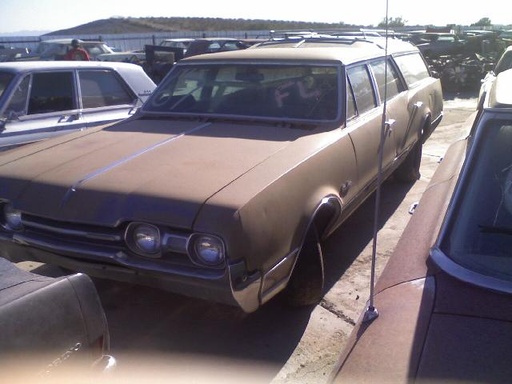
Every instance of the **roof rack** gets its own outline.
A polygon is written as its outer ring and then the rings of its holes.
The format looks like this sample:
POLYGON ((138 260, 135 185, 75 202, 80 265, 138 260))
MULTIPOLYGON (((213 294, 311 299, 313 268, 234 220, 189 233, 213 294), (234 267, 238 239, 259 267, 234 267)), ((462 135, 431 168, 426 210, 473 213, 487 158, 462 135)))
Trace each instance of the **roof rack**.
POLYGON ((394 36, 394 31, 378 29, 367 29, 363 28, 357 29, 348 29, 338 28, 340 29, 300 30, 270 30, 270 40, 285 39, 317 38, 326 38, 347 37, 364 39, 373 38, 381 38, 387 36, 394 36))

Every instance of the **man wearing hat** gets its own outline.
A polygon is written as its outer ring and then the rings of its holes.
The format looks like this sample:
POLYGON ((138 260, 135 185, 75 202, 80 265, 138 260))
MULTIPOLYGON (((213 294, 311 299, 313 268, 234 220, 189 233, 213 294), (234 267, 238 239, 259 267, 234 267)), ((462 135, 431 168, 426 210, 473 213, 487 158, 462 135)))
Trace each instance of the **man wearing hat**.
POLYGON ((80 46, 80 43, 78 39, 73 39, 71 43, 72 48, 67 52, 64 58, 64 60, 73 60, 90 61, 90 57, 88 53, 85 49, 80 46))

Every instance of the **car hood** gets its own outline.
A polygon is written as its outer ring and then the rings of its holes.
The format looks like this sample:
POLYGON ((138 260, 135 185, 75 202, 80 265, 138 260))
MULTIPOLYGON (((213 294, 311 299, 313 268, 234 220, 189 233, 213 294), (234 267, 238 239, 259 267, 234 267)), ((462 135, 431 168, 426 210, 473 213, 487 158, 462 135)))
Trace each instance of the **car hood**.
POLYGON ((131 119, 104 129, 93 129, 13 150, 0 155, 0 198, 11 200, 15 207, 25 212, 52 219, 110 226, 114 226, 124 220, 142 220, 190 229, 202 205, 212 196, 253 168, 284 148, 305 132, 301 130, 258 124, 215 123, 179 120, 174 121, 140 118, 131 119))

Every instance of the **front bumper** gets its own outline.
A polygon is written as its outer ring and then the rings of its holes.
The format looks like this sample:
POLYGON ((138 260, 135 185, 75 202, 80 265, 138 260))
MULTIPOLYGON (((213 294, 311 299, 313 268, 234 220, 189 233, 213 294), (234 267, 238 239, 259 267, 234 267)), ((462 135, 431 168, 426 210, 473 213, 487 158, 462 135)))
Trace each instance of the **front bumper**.
POLYGON ((245 262, 230 263, 223 270, 201 271, 186 266, 166 265, 154 260, 130 257, 122 252, 110 252, 104 248, 85 246, 81 249, 64 242, 58 244, 45 242, 44 238, 31 237, 20 234, 0 234, 0 256, 13 262, 28 261, 36 261, 83 273, 95 277, 149 286, 188 296, 240 307, 244 312, 253 312, 261 306, 260 294, 262 283, 261 275, 257 272, 250 274, 245 271, 245 262))

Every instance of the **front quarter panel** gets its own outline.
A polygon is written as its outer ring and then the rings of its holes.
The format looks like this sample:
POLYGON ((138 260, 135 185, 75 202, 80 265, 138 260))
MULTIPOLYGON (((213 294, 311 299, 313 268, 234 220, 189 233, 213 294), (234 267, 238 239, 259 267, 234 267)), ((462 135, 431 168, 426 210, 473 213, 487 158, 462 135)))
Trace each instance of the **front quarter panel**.
POLYGON ((341 202, 348 202, 356 196, 358 191, 357 172, 353 147, 349 136, 340 128, 331 131, 313 133, 300 138, 279 153, 263 162, 209 200, 198 216, 195 227, 196 231, 214 233, 224 238, 227 244, 228 257, 233 260, 245 259, 249 270, 262 270, 267 271, 287 255, 300 247, 306 230, 315 210, 325 196, 336 195, 341 202), (349 181, 353 184, 346 195, 340 196, 342 184, 349 181))

